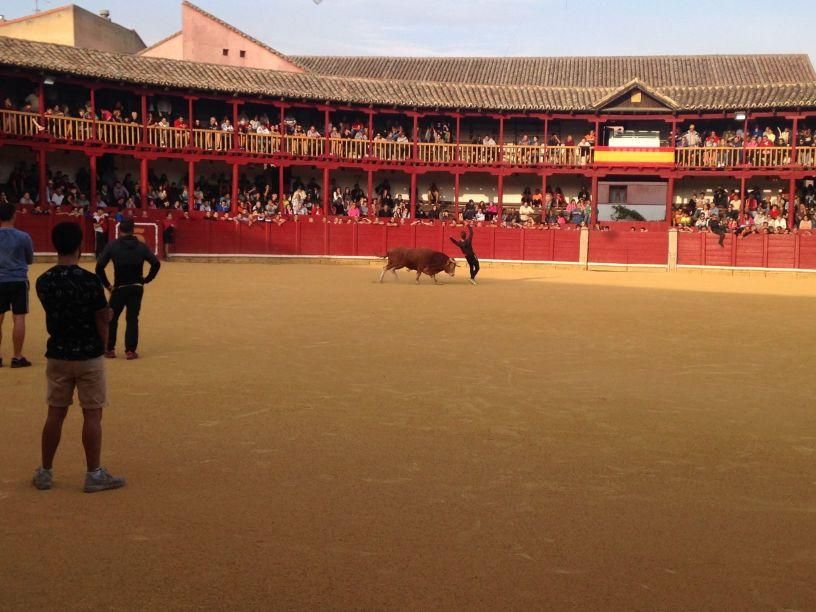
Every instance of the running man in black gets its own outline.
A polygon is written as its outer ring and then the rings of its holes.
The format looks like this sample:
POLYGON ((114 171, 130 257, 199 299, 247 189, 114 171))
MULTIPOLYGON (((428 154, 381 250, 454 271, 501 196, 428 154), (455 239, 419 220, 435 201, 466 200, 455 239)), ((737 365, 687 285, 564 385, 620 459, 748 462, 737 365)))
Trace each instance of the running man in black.
POLYGON ((472 245, 473 231, 472 226, 468 226, 468 232, 462 231, 461 236, 462 240, 458 241, 451 237, 449 238, 463 253, 469 265, 470 271, 470 282, 475 285, 476 283, 475 278, 478 273, 480 268, 478 259, 475 254, 472 245))
POLYGON ((108 244, 103 251, 96 265, 96 273, 105 288, 111 291, 110 306, 113 311, 113 315, 109 328, 105 357, 116 358, 115 349, 119 318, 123 311, 127 308, 126 321, 125 344, 126 358, 130 360, 138 358, 137 350, 138 340, 138 319, 145 285, 151 282, 159 272, 160 262, 147 246, 133 235, 134 224, 132 219, 125 219, 119 225, 119 233, 121 237, 108 244), (114 263, 114 283, 112 288, 104 269, 110 260, 114 263), (143 267, 146 260, 151 265, 147 277, 143 276, 143 267))

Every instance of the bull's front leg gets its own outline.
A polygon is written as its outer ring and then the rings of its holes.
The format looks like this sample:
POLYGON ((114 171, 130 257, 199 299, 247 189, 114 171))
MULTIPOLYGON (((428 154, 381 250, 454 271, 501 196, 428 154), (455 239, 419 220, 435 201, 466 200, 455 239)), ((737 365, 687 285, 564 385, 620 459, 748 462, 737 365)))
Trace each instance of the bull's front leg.
POLYGON ((391 270, 393 274, 396 281, 400 280, 399 279, 396 268, 392 268, 391 270))
POLYGON ((434 284, 436 284, 438 285, 439 283, 436 277, 436 274, 433 274, 432 277, 434 284))
POLYGON ((422 272, 421 270, 417 270, 416 283, 417 284, 419 284, 420 280, 420 276, 421 276, 422 272))
POLYGON ((379 277, 379 282, 381 283, 383 282, 383 278, 385 273, 389 268, 388 264, 386 264, 382 269, 380 274, 379 277))

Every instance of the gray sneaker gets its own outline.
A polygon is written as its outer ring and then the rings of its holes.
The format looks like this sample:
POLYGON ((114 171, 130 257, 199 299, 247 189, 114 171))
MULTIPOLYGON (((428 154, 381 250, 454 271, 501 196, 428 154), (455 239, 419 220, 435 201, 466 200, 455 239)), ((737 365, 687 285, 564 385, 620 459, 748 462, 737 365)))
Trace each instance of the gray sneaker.
POLYGON ((98 471, 86 473, 84 492, 90 493, 119 488, 125 486, 125 479, 118 477, 114 477, 103 468, 99 468, 98 471))
POLYGON ((34 486, 39 490, 47 490, 52 488, 53 480, 53 473, 51 469, 45 469, 39 466, 36 470, 32 481, 34 486))

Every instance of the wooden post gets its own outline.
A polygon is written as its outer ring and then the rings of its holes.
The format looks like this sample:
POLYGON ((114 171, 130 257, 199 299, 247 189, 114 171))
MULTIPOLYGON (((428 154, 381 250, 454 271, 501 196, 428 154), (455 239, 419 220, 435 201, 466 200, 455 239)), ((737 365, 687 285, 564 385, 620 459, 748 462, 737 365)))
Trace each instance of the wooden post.
POLYGON ((90 91, 90 102, 92 118, 92 139, 95 143, 98 140, 97 125, 96 107, 95 92, 96 88, 91 86, 90 91))
POLYGON ((793 177, 789 181, 788 215, 787 224, 788 229, 792 230, 794 222, 795 216, 795 208, 794 204, 796 191, 796 181, 793 177))
POLYGON ((188 163, 188 180, 187 184, 188 192, 188 210, 191 214, 194 211, 196 202, 194 197, 195 191, 195 162, 191 160, 188 163))
MULTIPOLYGON (((279 128, 280 136, 281 140, 280 151, 282 153, 288 153, 288 148, 286 140, 285 123, 285 106, 281 105, 280 107, 279 128)), ((280 183, 282 186, 283 181, 281 177, 280 183)), ((282 193, 282 187, 281 189, 281 195, 282 193)))
MULTIPOLYGON (((44 83, 41 80, 38 84, 38 96, 39 114, 42 121, 44 121, 45 105, 44 83)), ((44 126, 44 123, 40 124, 44 126)))
MULTIPOLYGON (((498 161, 503 163, 504 159, 504 117, 500 115, 499 120, 499 154, 498 161)), ((501 207, 501 195, 499 199, 499 207, 501 207)), ((500 178, 500 186, 503 184, 500 178)))
POLYGON ((374 136, 373 131, 373 118, 374 116, 373 111, 369 110, 368 113, 368 131, 367 154, 369 157, 373 157, 373 140, 374 136))
POLYGON ((140 159, 140 206, 144 208, 148 206, 147 200, 148 188, 148 159, 144 157, 140 159))
POLYGON ((195 121, 194 116, 194 100, 192 96, 188 96, 188 112, 189 134, 189 147, 193 148, 195 146, 194 131, 194 125, 195 121))
MULTIPOLYGON (((418 118, 418 114, 415 113, 413 116, 413 129, 412 158, 415 162, 418 158, 418 141, 419 135, 418 118)), ((413 175, 415 179, 415 175, 413 175)))
POLYGON ((666 207, 666 222, 668 223, 669 227, 673 226, 673 217, 674 183, 675 179, 672 177, 670 177, 667 182, 666 207))
POLYGON ((454 216, 455 220, 459 221, 460 207, 459 199, 460 193, 460 173, 457 171, 454 175, 454 216))
POLYGON ((323 181, 322 204, 324 217, 329 217, 330 187, 330 171, 328 167, 323 167, 323 176, 322 183, 323 181))
POLYGON ((239 177, 239 166, 236 162, 232 166, 231 197, 230 195, 231 205, 231 211, 233 214, 238 211, 238 193, 239 187, 238 183, 239 177))
POLYGON ((497 195, 497 219, 500 224, 502 220, 503 208, 503 195, 504 179, 504 175, 500 173, 498 176, 497 195))
POLYGON ((409 199, 410 201, 410 216, 413 220, 416 216, 416 201, 417 177, 416 173, 412 172, 410 176, 410 189, 411 191, 409 199))
POLYGON ((743 175, 740 179, 740 214, 739 216, 740 222, 743 222, 745 218, 747 193, 746 192, 746 180, 743 175))
POLYGON ((279 165, 278 170, 279 177, 278 178, 279 211, 283 215, 283 202, 285 193, 284 190, 284 167, 279 165))
POLYGON ((89 167, 90 183, 89 188, 90 208, 91 212, 97 212, 97 158, 95 154, 89 154, 89 167))
POLYGON ((39 201, 42 206, 47 207, 50 205, 47 192, 47 154, 45 149, 38 149, 38 172, 39 194, 39 201))
POLYGON ((790 161, 792 165, 796 165, 798 156, 797 153, 797 146, 798 124, 798 117, 794 117, 793 122, 790 146, 791 150, 791 154, 790 161))
MULTIPOLYGON (((455 118, 455 153, 454 158, 457 163, 461 160, 461 153, 460 149, 461 139, 461 117, 457 114, 455 118)), ((458 206, 458 199, 457 204, 458 206)))
POLYGON ((368 169, 367 176, 367 194, 368 212, 367 216, 371 216, 373 196, 373 171, 368 169))
POLYGON ((327 156, 332 154, 330 144, 330 112, 328 108, 324 110, 324 145, 325 149, 324 154, 327 156))
MULTIPOLYGON (((239 101, 233 101, 232 104, 233 110, 232 114, 233 118, 233 127, 232 150, 236 151, 240 150, 240 137, 238 125, 238 111, 239 101)), ((237 171, 237 163, 234 167, 234 172, 237 171)))
POLYGON ((597 222, 598 224, 598 177, 595 175, 593 175, 591 181, 591 213, 590 226, 594 227, 597 222))
POLYGON ((141 108, 142 130, 142 144, 147 145, 149 141, 148 138, 148 125, 147 96, 144 94, 142 94, 140 104, 141 108))

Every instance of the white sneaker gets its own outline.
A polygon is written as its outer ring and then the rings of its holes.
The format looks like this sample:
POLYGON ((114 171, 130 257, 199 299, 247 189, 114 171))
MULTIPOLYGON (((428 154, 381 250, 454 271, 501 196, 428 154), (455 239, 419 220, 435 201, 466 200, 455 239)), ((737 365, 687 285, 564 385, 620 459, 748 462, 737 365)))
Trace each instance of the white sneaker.
POLYGON ((469 279, 471 284, 475 285, 477 284, 475 280, 476 279, 469 279))
POLYGON ((114 477, 103 468, 100 468, 94 472, 90 472, 86 473, 84 492, 89 493, 119 488, 125 486, 125 479, 118 477, 114 477))

